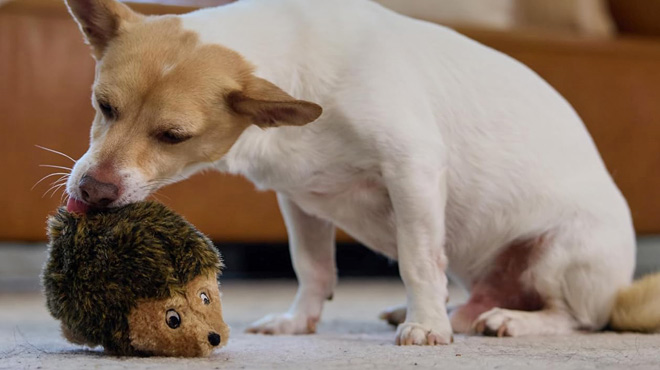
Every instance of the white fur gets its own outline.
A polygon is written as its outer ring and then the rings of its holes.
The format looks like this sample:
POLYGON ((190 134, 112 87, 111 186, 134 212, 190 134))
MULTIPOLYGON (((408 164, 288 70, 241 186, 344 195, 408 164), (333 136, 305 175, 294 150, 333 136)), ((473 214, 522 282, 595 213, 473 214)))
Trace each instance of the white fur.
MULTIPOLYGON (((549 252, 533 268, 534 286, 551 302, 567 301, 566 312, 572 322, 561 327, 598 329, 606 324, 616 290, 630 283, 634 262, 634 236, 627 204, 609 176, 583 123, 567 102, 532 71, 507 56, 468 39, 447 28, 406 18, 368 1, 243 1, 228 6, 196 12, 183 17, 185 27, 198 33, 205 43, 217 43, 238 51, 257 67, 256 72, 298 98, 316 102, 324 107, 322 118, 306 126, 262 130, 256 127, 248 128, 216 168, 246 176, 260 188, 277 191, 289 232, 294 264, 301 284, 298 295, 288 314, 271 316, 254 324, 251 330, 279 333, 308 332, 308 318, 317 319, 334 283, 333 243, 328 221, 340 227, 371 248, 398 260, 408 294, 407 321, 399 326, 398 339, 403 344, 449 343, 452 331, 445 311, 446 287, 445 267, 467 287, 486 270, 500 250, 513 240, 550 233, 553 241, 549 252)), ((539 327, 554 322, 535 318, 525 332, 546 332, 539 327)))
MULTIPOLYGON (((452 330, 446 311, 447 285, 446 270, 468 287, 485 273, 501 250, 514 240, 550 234, 547 250, 525 277, 556 311, 513 316, 524 334, 548 332, 543 327, 560 323, 565 330, 601 328, 607 322, 616 290, 630 283, 634 262, 634 236, 627 204, 609 176, 586 129, 570 105, 536 74, 512 59, 444 27, 407 18, 366 0, 243 0, 233 4, 182 16, 184 27, 199 34, 201 41, 231 47, 256 66, 256 74, 279 86, 293 96, 320 104, 325 110, 320 119, 303 127, 283 127, 263 130, 255 126, 246 130, 224 158, 214 165, 218 170, 244 175, 262 189, 276 190, 288 229, 294 265, 300 281, 299 292, 289 312, 264 318, 249 329, 256 332, 301 333, 313 331, 325 299, 331 296, 335 282, 334 225, 339 226, 371 248, 398 260, 408 295, 406 321, 399 326, 396 340, 403 344, 439 344, 451 341, 452 330)), ((490 322, 503 322, 501 312, 482 317, 490 322)))

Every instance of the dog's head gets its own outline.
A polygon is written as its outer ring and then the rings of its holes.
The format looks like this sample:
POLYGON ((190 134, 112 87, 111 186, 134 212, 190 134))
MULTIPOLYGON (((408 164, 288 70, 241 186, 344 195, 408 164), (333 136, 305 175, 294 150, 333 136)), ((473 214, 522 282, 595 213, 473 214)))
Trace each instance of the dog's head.
POLYGON ((114 207, 142 200, 157 189, 167 184, 181 180, 221 159, 247 127, 254 124, 263 127, 286 125, 305 125, 321 115, 321 107, 312 103, 295 99, 270 82, 253 75, 253 67, 236 52, 218 45, 201 44, 196 33, 183 29, 177 16, 144 16, 133 11, 123 4, 114 0, 67 0, 70 11, 91 47, 97 63, 92 99, 96 114, 92 125, 89 149, 75 165, 67 184, 67 191, 72 197, 94 207, 114 207))

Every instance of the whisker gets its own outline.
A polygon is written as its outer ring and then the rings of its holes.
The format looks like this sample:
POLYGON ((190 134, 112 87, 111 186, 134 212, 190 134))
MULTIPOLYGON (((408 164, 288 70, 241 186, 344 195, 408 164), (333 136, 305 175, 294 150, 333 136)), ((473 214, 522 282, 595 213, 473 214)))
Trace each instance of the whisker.
POLYGON ((175 183, 186 179, 186 177, 180 175, 174 177, 158 179, 153 180, 152 183, 156 184, 159 186, 163 186, 175 183))
POLYGON ((66 191, 66 188, 65 188, 60 197, 60 203, 64 203, 64 197, 68 195, 66 191))
POLYGON ((156 192, 155 191, 152 195, 156 196, 157 195, 161 197, 163 197, 167 199, 167 200, 171 200, 171 197, 168 196, 164 194, 156 192))
POLYGON ((54 185, 62 183, 66 183, 68 181, 68 177, 69 176, 65 177, 64 176, 50 183, 51 186, 54 185))
POLYGON ((216 161, 213 160, 208 154, 209 153, 203 153, 203 154, 207 159, 209 163, 214 164, 216 161))
MULTIPOLYGON (((43 199, 49 192, 53 191, 54 194, 57 190, 58 189, 65 185, 66 184, 61 184, 59 185, 55 185, 49 188, 42 196, 43 199)), ((52 198, 52 195, 51 196, 52 198)))
POLYGON ((66 185, 67 184, 61 184, 51 193, 50 198, 51 198, 59 191, 63 189, 66 189, 62 187, 66 185))
POLYGON ((59 175, 69 176, 71 174, 67 173, 63 173, 57 172, 56 173, 52 173, 47 175, 43 177, 34 184, 30 190, 32 190, 40 183, 47 178, 52 176, 59 175))
MULTIPOLYGON (((180 181, 175 178, 166 178, 162 179, 156 179, 149 182, 143 185, 138 189, 143 190, 147 189, 150 192, 155 190, 163 186, 174 183, 178 181, 180 181)), ((185 179, 182 176, 181 179, 185 179)))
POLYGON ((61 166, 52 165, 44 164, 40 164, 39 167, 44 167, 55 168, 68 170, 72 170, 72 168, 61 166))
POLYGON ((53 187, 59 185, 68 183, 67 182, 68 178, 61 178, 57 180, 50 183, 49 186, 49 190, 53 188, 53 187))
POLYGON ((52 198, 56 192, 60 190, 67 185, 64 183, 62 184, 56 185, 53 190, 50 196, 52 198))
POLYGON ((149 195, 154 197, 156 200, 161 201, 160 196, 170 200, 172 199, 168 196, 161 193, 157 193, 158 189, 164 186, 186 179, 186 177, 182 176, 174 176, 176 177, 164 178, 160 178, 154 179, 138 187, 137 191, 146 191, 149 195))
POLYGON ((54 184, 56 185, 51 185, 44 193, 43 195, 45 195, 50 191, 60 185, 62 184, 54 184))
POLYGON ((76 163, 76 160, 75 160, 71 157, 70 156, 58 151, 38 145, 35 145, 36 147, 53 153, 58 154, 67 158, 73 162, 74 163, 76 163))
POLYGON ((61 196, 61 201, 64 205, 65 204, 69 201, 68 200, 70 197, 68 193, 68 192, 65 191, 61 194, 63 194, 63 196, 62 198, 61 196), (62 199, 63 197, 63 200, 62 199))

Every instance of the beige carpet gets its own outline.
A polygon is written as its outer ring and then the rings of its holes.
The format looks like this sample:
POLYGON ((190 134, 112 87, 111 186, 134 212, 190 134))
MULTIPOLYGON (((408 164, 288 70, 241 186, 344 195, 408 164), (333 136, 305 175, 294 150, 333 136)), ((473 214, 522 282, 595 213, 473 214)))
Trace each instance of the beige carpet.
MULTIPOLYGON (((403 302, 405 295, 400 282, 385 280, 353 280, 340 282, 334 301, 328 303, 317 335, 272 337, 243 334, 242 331, 249 322, 267 313, 286 309, 295 292, 295 284, 291 282, 226 282, 222 288, 226 318, 232 327, 232 336, 227 346, 215 353, 211 358, 196 359, 148 358, 116 358, 104 355, 98 350, 84 349, 67 343, 60 337, 57 323, 50 318, 44 307, 43 297, 37 294, 0 294, 0 369, 155 369, 159 370, 191 368, 210 369, 413 369, 437 368, 446 369, 660 369, 660 335, 619 334, 615 333, 581 334, 559 337, 509 338, 458 337, 453 345, 438 347, 398 347, 393 344, 394 329, 376 319, 381 308, 403 302)), ((454 301, 459 301, 465 297, 454 291, 454 301)))

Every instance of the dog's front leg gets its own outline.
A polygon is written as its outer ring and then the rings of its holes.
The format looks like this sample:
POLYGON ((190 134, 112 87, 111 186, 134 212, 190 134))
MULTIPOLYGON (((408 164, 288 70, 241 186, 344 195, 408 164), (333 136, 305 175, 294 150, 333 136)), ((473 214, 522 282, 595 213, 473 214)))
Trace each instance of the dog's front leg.
POLYGON ((283 195, 278 194, 278 200, 287 228, 291 255, 293 264, 299 283, 298 291, 294 301, 287 313, 268 315, 252 324, 248 327, 247 331, 253 333, 276 334, 305 334, 315 332, 322 310, 324 301, 331 298, 336 282, 335 251, 335 228, 332 223, 309 215, 303 211, 292 201, 283 195))
POLYGON ((384 171, 385 178, 395 216, 397 239, 397 249, 400 273, 406 288, 407 296, 407 305, 406 320, 398 326, 396 337, 397 344, 406 345, 427 345, 447 344, 452 341, 452 331, 446 310, 446 303, 448 296, 446 270, 447 260, 444 248, 445 232, 446 170, 411 168, 400 165, 388 171, 384 171))

